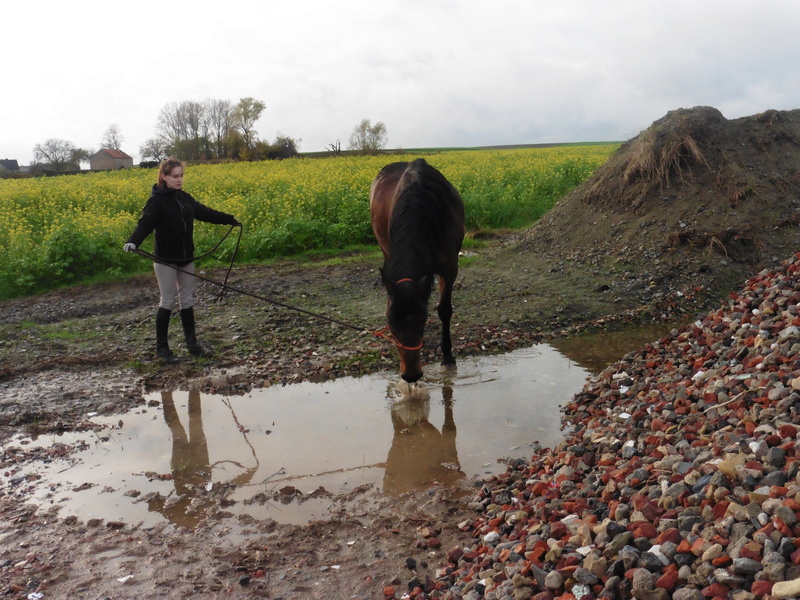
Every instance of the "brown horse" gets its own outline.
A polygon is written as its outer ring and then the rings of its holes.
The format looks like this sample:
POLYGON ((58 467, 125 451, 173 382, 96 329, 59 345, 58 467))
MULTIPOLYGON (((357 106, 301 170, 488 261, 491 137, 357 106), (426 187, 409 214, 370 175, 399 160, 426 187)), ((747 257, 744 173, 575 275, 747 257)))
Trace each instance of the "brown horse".
POLYGON ((371 224, 384 258, 381 278, 388 295, 387 320, 399 351, 402 379, 413 383, 422 377, 420 354, 434 274, 438 275, 439 299, 437 310, 442 326, 441 345, 443 366, 455 366, 450 333, 450 323, 452 315, 452 290, 458 271, 458 257, 465 232, 463 202, 459 194, 440 172, 420 158, 413 161, 392 163, 382 169, 372 183, 370 193, 371 224))

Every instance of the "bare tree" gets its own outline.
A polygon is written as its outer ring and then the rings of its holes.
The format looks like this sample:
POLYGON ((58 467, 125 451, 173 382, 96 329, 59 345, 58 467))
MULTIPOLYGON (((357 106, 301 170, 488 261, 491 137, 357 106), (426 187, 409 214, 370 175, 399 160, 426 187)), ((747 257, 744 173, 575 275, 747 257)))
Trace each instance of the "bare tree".
POLYGON ((341 142, 337 139, 336 141, 326 146, 326 150, 337 156, 341 154, 341 142))
POLYGON ((193 101, 184 101, 179 103, 169 103, 163 107, 159 116, 157 128, 158 135, 165 140, 169 152, 178 155, 186 159, 199 159, 202 151, 203 141, 201 137, 204 109, 201 103, 193 101))
POLYGON ((234 107, 232 115, 234 124, 240 131, 247 149, 252 149, 257 139, 257 133, 254 128, 254 124, 260 117, 265 108, 265 104, 251 97, 241 98, 238 104, 234 107))
POLYGON ((181 141, 187 139, 188 132, 179 103, 172 102, 165 105, 162 109, 158 117, 157 128, 158 135, 162 138, 167 146, 176 147, 181 141))
POLYGON ((226 155, 226 150, 227 140, 233 127, 233 122, 232 118, 233 106, 230 101, 224 100, 208 100, 204 103, 208 138, 218 158, 226 155))
POLYGON ((204 108, 201 103, 194 101, 185 101, 180 104, 182 114, 184 115, 188 137, 185 151, 184 152, 185 158, 193 159, 197 159, 201 158, 203 143, 201 132, 204 127, 204 108))
POLYGON ((349 144, 349 149, 358 151, 364 154, 375 154, 386 146, 387 138, 387 133, 385 125, 381 122, 377 122, 373 127, 369 119, 363 119, 360 124, 355 127, 350 137, 349 144))
POLYGON ((64 172, 80 170, 80 162, 87 162, 91 152, 74 146, 70 141, 52 138, 42 144, 38 144, 33 148, 36 163, 55 172, 64 172))
POLYGON ((143 160, 149 158, 157 162, 159 162, 168 156, 167 145, 164 139, 159 137, 147 139, 139 150, 143 160))
POLYGON ((122 135, 118 124, 112 123, 106 130, 100 143, 101 148, 120 150, 124 139, 122 135))

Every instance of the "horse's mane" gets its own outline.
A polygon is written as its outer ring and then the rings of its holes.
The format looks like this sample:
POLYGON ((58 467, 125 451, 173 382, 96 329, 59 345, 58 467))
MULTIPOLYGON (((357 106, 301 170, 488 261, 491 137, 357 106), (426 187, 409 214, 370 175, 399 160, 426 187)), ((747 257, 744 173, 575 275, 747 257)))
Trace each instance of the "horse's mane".
POLYGON ((440 248, 447 238, 447 226, 452 225, 453 215, 453 205, 450 200, 455 192, 442 175, 421 159, 416 159, 406 170, 402 177, 401 184, 403 188, 395 203, 390 229, 391 260, 388 269, 389 276, 394 278, 409 277, 415 279, 435 273, 436 257, 440 248))

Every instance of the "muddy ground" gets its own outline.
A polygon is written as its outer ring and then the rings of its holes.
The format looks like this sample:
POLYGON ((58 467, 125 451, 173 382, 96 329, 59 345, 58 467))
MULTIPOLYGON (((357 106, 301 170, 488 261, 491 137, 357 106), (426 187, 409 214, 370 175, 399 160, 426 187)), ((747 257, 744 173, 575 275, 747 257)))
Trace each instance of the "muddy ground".
MULTIPOLYGON (((83 522, 59 516, 56 507, 26 504, 23 482, 12 482, 21 460, 48 459, 39 452, 9 454, 7 444, 13 435, 34 436, 91 427, 89 413, 116 415, 141 404, 147 392, 195 387, 223 393, 241 393, 251 388, 341 377, 398 368, 394 348, 371 333, 384 324, 385 297, 378 278, 378 251, 324 258, 315 257, 235 267, 228 284, 236 288, 217 302, 218 286, 199 280, 196 301, 198 334, 216 350, 212 360, 186 356, 176 320, 171 329, 172 347, 183 359, 175 366, 152 360, 157 292, 152 273, 119 282, 77 287, 0 303, 0 441, 3 445, 0 536, 0 590, 17 599, 37 591, 45 598, 382 598, 385 592, 403 593, 414 578, 434 578, 447 550, 463 540, 458 524, 470 516, 469 501, 480 482, 465 482, 461 492, 434 488, 391 500, 370 489, 334 501, 340 508, 337 518, 300 527, 266 522, 232 524, 221 501, 197 529, 143 528, 134 523, 83 522)), ((529 231, 488 235, 471 231, 475 243, 465 249, 455 295, 454 338, 456 357, 507 351, 549 338, 655 320, 688 320, 718 305, 749 276, 790 256, 797 247, 800 113, 774 111, 730 121, 713 108, 673 111, 624 146, 608 163, 529 231)), ((438 325, 431 310, 424 351, 427 368, 436 369, 438 325)), ((204 277, 219 281, 225 272, 200 268, 204 277)))

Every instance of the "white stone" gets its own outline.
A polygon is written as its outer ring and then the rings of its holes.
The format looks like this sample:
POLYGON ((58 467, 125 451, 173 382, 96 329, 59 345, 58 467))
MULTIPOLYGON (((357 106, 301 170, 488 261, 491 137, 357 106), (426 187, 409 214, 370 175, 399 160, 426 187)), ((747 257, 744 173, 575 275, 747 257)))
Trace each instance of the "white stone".
POLYGON ((800 578, 789 581, 776 582, 772 588, 771 595, 775 600, 786 600, 800 595, 800 578))

